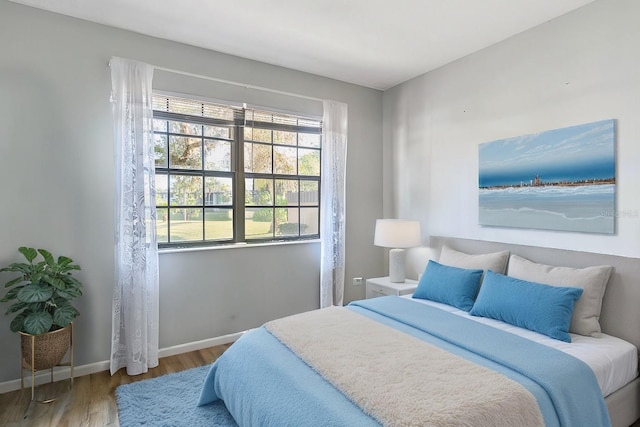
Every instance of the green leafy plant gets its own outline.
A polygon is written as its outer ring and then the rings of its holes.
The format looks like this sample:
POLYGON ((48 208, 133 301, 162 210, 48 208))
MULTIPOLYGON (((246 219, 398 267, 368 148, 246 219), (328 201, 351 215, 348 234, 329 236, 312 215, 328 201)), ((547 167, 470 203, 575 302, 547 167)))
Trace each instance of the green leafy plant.
POLYGON ((10 329, 14 332, 22 332, 37 335, 63 328, 70 324, 75 318, 79 316, 79 312, 71 305, 70 300, 82 295, 82 283, 72 276, 73 270, 80 270, 79 266, 73 263, 72 259, 61 255, 56 261, 51 253, 43 249, 21 247, 17 250, 26 258, 27 262, 15 262, 1 269, 0 272, 18 272, 20 276, 7 282, 4 287, 9 289, 0 301, 12 303, 6 311, 7 315, 16 314, 10 325, 10 329), (38 254, 43 258, 37 262, 38 254))

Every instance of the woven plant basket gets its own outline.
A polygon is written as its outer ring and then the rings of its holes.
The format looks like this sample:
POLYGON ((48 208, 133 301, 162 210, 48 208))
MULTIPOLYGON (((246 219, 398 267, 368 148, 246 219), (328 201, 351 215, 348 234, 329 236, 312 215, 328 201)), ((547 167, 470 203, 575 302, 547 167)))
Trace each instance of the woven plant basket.
POLYGON ((21 336, 22 364, 24 368, 31 369, 32 354, 32 336, 34 339, 34 345, 35 353, 34 365, 35 371, 49 369, 59 364, 62 360, 70 347, 71 341, 71 324, 66 327, 55 331, 39 335, 35 335, 19 332, 21 336))

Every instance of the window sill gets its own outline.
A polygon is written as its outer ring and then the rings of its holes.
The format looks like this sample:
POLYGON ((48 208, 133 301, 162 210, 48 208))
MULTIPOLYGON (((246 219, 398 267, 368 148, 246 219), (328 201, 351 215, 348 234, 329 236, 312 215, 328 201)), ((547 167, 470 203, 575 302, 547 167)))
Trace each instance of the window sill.
POLYGON ((214 250, 243 249, 257 247, 268 247, 289 245, 312 244, 320 243, 321 239, 311 239, 309 240, 283 241, 281 242, 255 243, 237 243, 224 245, 192 247, 178 248, 165 248, 158 251, 159 255, 174 253, 194 252, 214 250))

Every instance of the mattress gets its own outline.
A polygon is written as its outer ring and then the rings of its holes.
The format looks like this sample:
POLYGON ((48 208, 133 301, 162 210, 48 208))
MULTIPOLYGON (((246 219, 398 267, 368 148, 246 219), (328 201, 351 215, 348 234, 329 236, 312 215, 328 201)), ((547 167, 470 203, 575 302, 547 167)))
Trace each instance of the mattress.
POLYGON ((472 316, 467 312, 448 305, 421 299, 413 299, 411 295, 406 295, 401 297, 410 299, 418 303, 430 305, 449 312, 496 328, 528 339, 541 344, 554 348, 577 358, 585 363, 593 370, 603 395, 605 397, 622 387, 638 376, 638 361, 637 348, 632 344, 619 338, 604 334, 597 338, 570 333, 573 342, 569 343, 550 338, 542 334, 508 324, 497 320, 481 317, 472 316))

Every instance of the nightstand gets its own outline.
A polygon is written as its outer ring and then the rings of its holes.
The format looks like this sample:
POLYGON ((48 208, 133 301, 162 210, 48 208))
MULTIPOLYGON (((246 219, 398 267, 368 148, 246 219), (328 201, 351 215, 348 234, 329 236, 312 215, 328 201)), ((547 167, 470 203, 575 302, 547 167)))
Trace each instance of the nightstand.
POLYGON ((366 299, 382 296, 393 295, 399 296, 413 293, 417 287, 419 281, 407 279, 402 283, 396 283, 390 282, 388 275, 387 277, 372 278, 366 280, 366 299))

